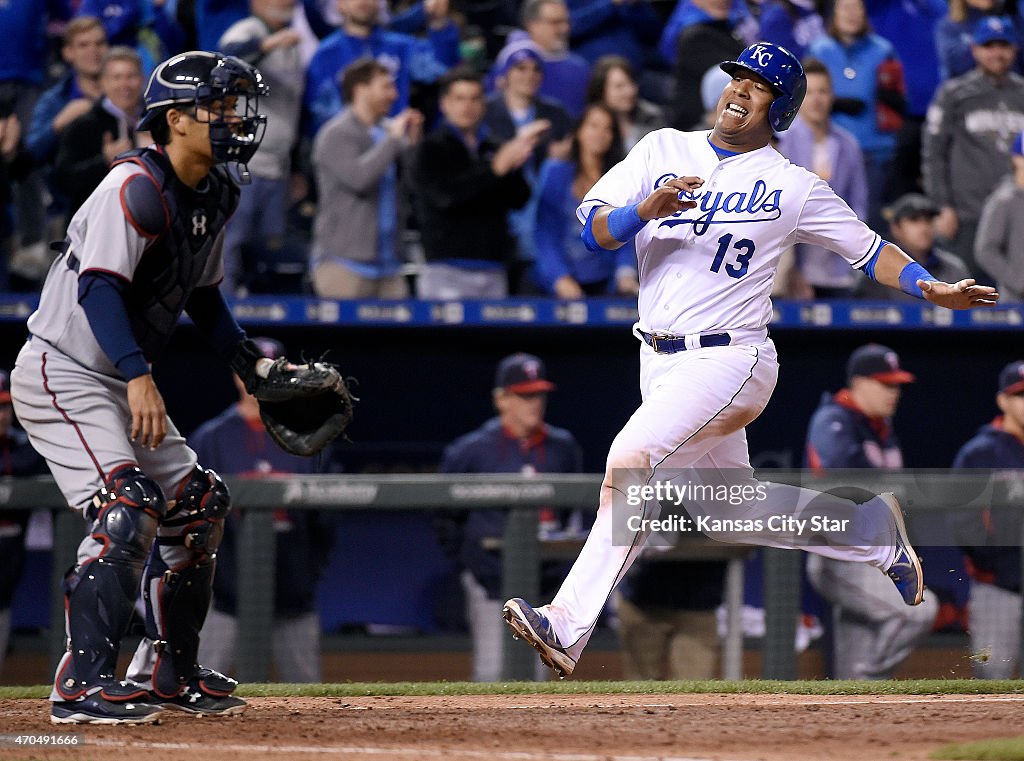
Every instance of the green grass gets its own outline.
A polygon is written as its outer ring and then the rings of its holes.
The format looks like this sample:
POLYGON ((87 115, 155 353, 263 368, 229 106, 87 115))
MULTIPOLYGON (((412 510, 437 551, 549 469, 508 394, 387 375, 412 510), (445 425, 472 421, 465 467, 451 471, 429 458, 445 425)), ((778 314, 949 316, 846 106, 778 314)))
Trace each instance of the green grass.
POLYGON ((946 745, 932 752, 929 756, 934 759, 957 761, 1024 761, 1024 736, 1014 738, 1004 738, 946 745))
MULTIPOLYGON (((948 680, 898 680, 867 682, 818 680, 814 681, 577 681, 473 683, 469 682, 428 682, 293 684, 242 684, 236 693, 244 697, 289 697, 446 696, 458 695, 639 694, 685 694, 690 693, 830 695, 927 695, 950 694, 1024 694, 1024 682, 1015 680, 987 680, 952 679, 948 680)), ((0 699, 40 699, 49 696, 50 686, 0 687, 0 699)))

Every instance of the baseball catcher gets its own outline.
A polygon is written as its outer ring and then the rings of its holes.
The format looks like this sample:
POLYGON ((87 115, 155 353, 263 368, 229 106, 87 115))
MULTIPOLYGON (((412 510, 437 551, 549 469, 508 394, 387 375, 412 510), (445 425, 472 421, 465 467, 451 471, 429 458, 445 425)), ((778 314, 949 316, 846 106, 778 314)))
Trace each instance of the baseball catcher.
POLYGON ((254 341, 246 339, 239 346, 232 360, 232 366, 245 385, 246 390, 259 401, 261 418, 272 439, 288 453, 303 456, 313 456, 345 431, 352 418, 354 400, 343 377, 334 365, 319 361, 296 365, 283 357, 272 360, 263 356, 254 341))

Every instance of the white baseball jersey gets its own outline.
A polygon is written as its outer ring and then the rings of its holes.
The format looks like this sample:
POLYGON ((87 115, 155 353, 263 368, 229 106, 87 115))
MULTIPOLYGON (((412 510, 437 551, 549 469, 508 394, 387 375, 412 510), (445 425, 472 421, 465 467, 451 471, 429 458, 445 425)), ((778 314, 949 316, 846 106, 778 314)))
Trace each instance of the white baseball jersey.
POLYGON ((780 255, 794 243, 813 243, 836 252, 857 269, 868 263, 882 241, 819 176, 789 162, 771 146, 720 160, 709 142, 710 131, 688 132, 664 128, 646 135, 621 162, 612 168, 594 185, 576 211, 583 223, 596 205, 624 207, 641 201, 664 183, 676 177, 698 176, 705 184, 690 196, 699 205, 670 217, 649 221, 636 237, 640 283, 638 326, 643 330, 682 335, 765 328, 772 315, 770 293, 780 255))

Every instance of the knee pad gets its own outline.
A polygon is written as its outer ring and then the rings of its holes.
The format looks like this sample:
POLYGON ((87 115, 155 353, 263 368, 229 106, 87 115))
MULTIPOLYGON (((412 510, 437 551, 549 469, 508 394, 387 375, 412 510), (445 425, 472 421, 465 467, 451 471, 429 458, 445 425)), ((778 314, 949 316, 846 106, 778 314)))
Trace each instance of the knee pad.
POLYGON ((182 483, 176 495, 174 507, 163 526, 181 529, 181 543, 197 555, 214 555, 223 535, 223 520, 231 510, 230 496, 227 486, 216 472, 196 465, 192 472, 182 483))
POLYGON ((120 642, 130 622, 144 567, 166 507, 164 496, 158 484, 133 465, 124 465, 112 472, 110 478, 96 494, 85 515, 94 522, 89 537, 102 547, 99 554, 70 569, 64 580, 69 651, 57 673, 55 688, 62 698, 72 699, 99 685, 112 685, 120 642))

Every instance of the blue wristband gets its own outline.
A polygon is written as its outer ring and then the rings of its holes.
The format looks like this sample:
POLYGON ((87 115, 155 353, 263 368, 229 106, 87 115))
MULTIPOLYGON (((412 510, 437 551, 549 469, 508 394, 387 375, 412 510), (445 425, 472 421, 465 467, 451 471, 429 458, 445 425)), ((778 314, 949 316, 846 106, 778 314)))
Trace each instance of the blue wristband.
POLYGON ((634 204, 629 206, 615 209, 607 216, 608 231, 614 239, 622 243, 628 242, 634 236, 645 226, 646 222, 640 218, 637 210, 639 204, 634 204))
POLYGON ((923 266, 916 262, 910 262, 901 271, 899 277, 900 290, 914 297, 924 299, 923 293, 917 283, 918 280, 930 281, 936 281, 936 278, 929 273, 923 266))

